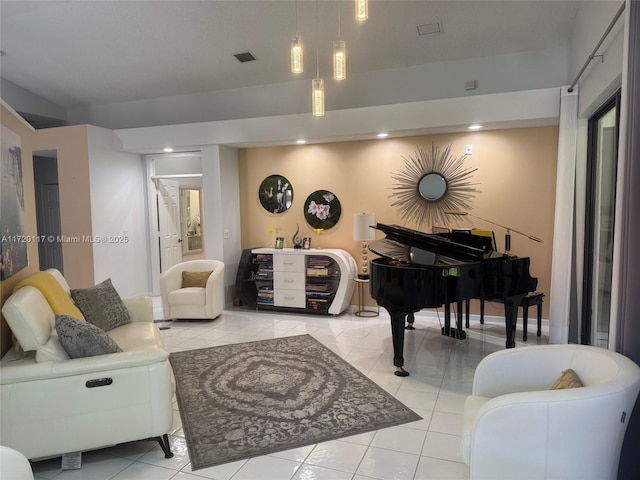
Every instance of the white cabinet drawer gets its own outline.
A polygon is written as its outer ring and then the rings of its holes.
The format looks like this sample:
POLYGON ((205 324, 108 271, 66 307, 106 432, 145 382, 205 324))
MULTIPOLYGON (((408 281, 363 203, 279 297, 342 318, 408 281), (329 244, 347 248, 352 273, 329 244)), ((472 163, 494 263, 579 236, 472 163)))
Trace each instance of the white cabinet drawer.
POLYGON ((274 254, 273 257, 273 267, 274 271, 299 272, 305 272, 305 255, 299 255, 274 254))
POLYGON ((299 272, 275 271, 273 276, 275 289, 284 289, 303 290, 304 292, 305 286, 305 274, 299 272))
POLYGON ((274 305, 281 307, 306 308, 306 298, 304 290, 274 289, 274 305))

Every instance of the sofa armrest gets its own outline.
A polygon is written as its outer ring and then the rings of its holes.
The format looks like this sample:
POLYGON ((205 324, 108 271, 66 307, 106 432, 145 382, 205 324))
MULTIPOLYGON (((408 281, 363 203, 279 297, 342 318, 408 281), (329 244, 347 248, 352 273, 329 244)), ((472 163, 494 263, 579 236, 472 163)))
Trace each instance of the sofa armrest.
POLYGON ((130 315, 132 322, 153 322, 153 307, 151 298, 148 296, 135 296, 122 299, 130 315))
POLYGON ((168 360, 169 354, 166 350, 159 348, 151 348, 144 350, 138 350, 67 360, 24 364, 24 362, 8 363, 2 365, 0 380, 1 385, 39 380, 48 380, 85 374, 92 374, 108 376, 109 372, 164 362, 168 360))

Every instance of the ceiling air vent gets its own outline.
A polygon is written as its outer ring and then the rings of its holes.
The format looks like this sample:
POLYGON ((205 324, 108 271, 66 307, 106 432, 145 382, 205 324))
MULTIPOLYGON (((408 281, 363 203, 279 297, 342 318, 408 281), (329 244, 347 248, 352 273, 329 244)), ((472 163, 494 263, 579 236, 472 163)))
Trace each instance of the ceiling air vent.
POLYGON ((234 54, 234 56, 239 62, 244 63, 254 61, 258 59, 250 52, 244 52, 240 53, 234 54))
POLYGON ((418 35, 420 36, 440 34, 442 33, 440 22, 433 23, 425 24, 417 26, 418 35))

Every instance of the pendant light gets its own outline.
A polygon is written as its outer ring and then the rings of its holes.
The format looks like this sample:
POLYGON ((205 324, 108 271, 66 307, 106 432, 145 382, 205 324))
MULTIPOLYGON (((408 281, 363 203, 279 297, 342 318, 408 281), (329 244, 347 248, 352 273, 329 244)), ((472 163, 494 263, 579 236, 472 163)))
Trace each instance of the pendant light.
POLYGON ((292 37, 291 48, 291 72, 295 74, 303 73, 303 54, 302 37, 298 33, 298 15, 297 0, 295 4, 296 20, 296 34, 292 37))
POLYGON ((316 0, 316 60, 317 72, 316 78, 312 80, 312 112, 313 116, 321 117, 325 115, 324 102, 324 84, 322 79, 319 74, 319 61, 318 44, 319 40, 318 29, 318 1, 316 0))
POLYGON ((364 21, 368 19, 368 0, 355 0, 355 19, 358 21, 364 21))
POLYGON ((312 80, 312 112, 313 116, 321 117, 325 115, 324 102, 324 84, 322 78, 316 78, 312 80))
POLYGON ((346 77, 346 46, 345 42, 341 40, 340 31, 340 5, 338 5, 338 40, 333 42, 333 71, 335 80, 344 80, 346 77))

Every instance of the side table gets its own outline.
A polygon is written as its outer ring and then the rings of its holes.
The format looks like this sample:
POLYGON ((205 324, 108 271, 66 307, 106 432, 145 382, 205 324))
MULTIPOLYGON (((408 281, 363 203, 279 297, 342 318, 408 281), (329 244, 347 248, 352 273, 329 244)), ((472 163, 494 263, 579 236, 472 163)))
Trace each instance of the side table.
POLYGON ((371 308, 367 308, 364 303, 365 295, 365 289, 368 288, 369 281, 369 277, 363 278, 356 277, 355 280, 358 292, 358 309, 355 313, 356 316, 361 317, 375 317, 379 315, 379 305, 376 304, 376 309, 374 310, 371 308))

